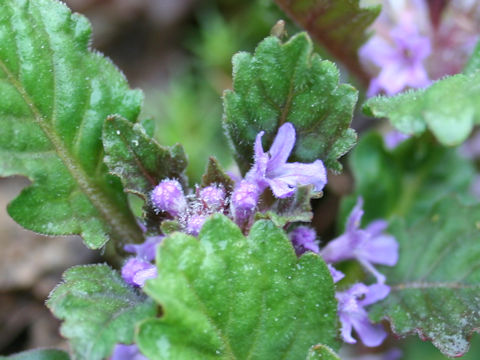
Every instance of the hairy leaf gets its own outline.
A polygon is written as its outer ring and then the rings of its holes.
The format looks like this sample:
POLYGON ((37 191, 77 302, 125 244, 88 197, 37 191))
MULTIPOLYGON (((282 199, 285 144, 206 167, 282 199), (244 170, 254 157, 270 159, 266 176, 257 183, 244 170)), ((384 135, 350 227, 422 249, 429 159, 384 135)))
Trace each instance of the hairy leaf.
POLYGON ((32 350, 19 353, 8 356, 0 356, 0 360, 69 360, 70 358, 67 352, 61 350, 51 349, 38 349, 36 350, 32 350))
POLYGON ((206 171, 202 178, 202 187, 206 187, 213 184, 218 184, 222 185, 225 189, 227 194, 230 195, 233 191, 234 186, 234 182, 225 172, 222 168, 218 161, 214 157, 210 157, 208 162, 206 171))
POLYGON ((470 134, 474 125, 480 123, 480 73, 476 72, 469 75, 459 74, 448 77, 438 81, 426 89, 410 91, 391 97, 379 96, 368 100, 364 106, 364 113, 380 118, 388 118, 395 128, 404 133, 418 135, 429 129, 439 142, 448 146, 453 146, 462 143, 470 134))
POLYGON ((358 58, 358 50, 363 43, 367 40, 367 35, 366 30, 373 22, 380 12, 380 6, 362 7, 360 5, 361 0, 274 0, 285 13, 307 31, 319 43, 361 80, 367 83, 369 79, 368 75, 364 72, 358 58))
POLYGON ((373 306, 371 315, 377 321, 385 317, 391 322, 394 333, 401 336, 416 333, 424 340, 429 340, 446 355, 454 357, 460 356, 468 350, 471 334, 480 328, 480 205, 466 206, 453 197, 447 197, 434 206, 428 216, 411 227, 407 227, 400 221, 391 226, 390 231, 395 235, 400 247, 399 262, 395 267, 382 269, 392 288, 389 296, 383 301, 373 306))
POLYGON ((150 319, 142 323, 139 330, 137 341, 142 352, 151 359, 294 359, 305 358, 312 344, 322 343, 338 349, 336 336, 337 330, 336 307, 333 282, 325 264, 319 256, 309 253, 297 259, 292 246, 284 233, 269 221, 259 221, 254 224, 248 237, 244 237, 238 227, 223 215, 216 214, 207 221, 200 232, 198 239, 181 233, 176 233, 165 239, 159 247, 157 256, 158 278, 146 282, 144 290, 162 306, 165 315, 159 319, 150 319))
POLYGON ((449 194, 454 193, 465 197, 469 197, 470 184, 475 172, 473 165, 470 161, 459 156, 456 149, 445 148, 438 144, 430 136, 424 136, 420 138, 409 139, 392 151, 385 148, 382 137, 376 133, 370 133, 363 136, 359 143, 351 154, 349 162, 355 181, 355 189, 353 194, 343 201, 340 224, 345 223, 344 219, 356 202, 358 196, 363 196, 365 215, 363 220, 365 225, 376 218, 390 218, 396 215, 406 218, 407 223, 412 223, 429 212, 434 203, 449 194))
POLYGON ((156 308, 152 301, 138 294, 136 290, 126 284, 119 274, 106 265, 91 265, 87 266, 76 266, 66 271, 63 276, 63 282, 52 291, 46 304, 56 316, 64 321, 61 327, 61 334, 69 340, 76 359, 95 360, 100 360, 110 355, 116 343, 132 343, 135 325, 143 319, 156 316, 156 308))
POLYGON ((308 354, 307 359, 308 360, 341 360, 335 352, 327 346, 323 345, 316 345, 311 348, 308 354))
POLYGON ((141 241, 141 233, 129 209, 119 181, 108 173, 103 161, 101 133, 104 120, 110 113, 118 113, 132 121, 136 119, 140 109, 142 93, 130 90, 123 76, 108 59, 88 49, 92 30, 86 18, 72 13, 64 4, 53 0, 22 1, 14 0, 0 1, 0 127, 0 175, 7 176, 18 174, 27 176, 33 182, 8 207, 9 214, 22 226, 40 233, 51 235, 80 234, 90 248, 100 248, 111 236, 118 240, 141 241))
POLYGON ((103 143, 105 150, 105 162, 112 173, 116 175, 122 180, 125 190, 137 194, 145 200, 149 199, 149 194, 160 181, 167 178, 183 179, 187 161, 183 149, 180 145, 170 148, 160 146, 156 141, 146 134, 144 128, 140 123, 134 124, 118 116, 110 116, 105 123, 103 133, 103 143))
POLYGON ((348 151, 356 141, 355 131, 349 127, 357 97, 357 91, 349 85, 338 83, 339 71, 332 62, 323 60, 316 54, 312 53, 313 48, 310 38, 304 33, 300 33, 284 44, 277 37, 268 37, 260 43, 253 54, 241 52, 233 57, 233 72, 234 76, 233 91, 224 92, 224 123, 234 149, 237 162, 243 172, 247 171, 253 159, 253 146, 256 134, 263 129, 266 133, 263 138, 264 144, 271 144, 279 126, 286 122, 291 122, 294 126, 298 137, 291 159, 303 162, 311 162, 321 158, 329 169, 340 171, 341 166, 337 159, 348 151))

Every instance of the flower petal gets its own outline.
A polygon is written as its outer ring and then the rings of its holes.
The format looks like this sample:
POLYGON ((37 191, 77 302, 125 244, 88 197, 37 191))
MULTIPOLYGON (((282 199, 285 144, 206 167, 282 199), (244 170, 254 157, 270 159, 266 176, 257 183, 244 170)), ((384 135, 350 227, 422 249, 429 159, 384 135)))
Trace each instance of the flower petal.
POLYGON ((363 242, 359 247, 356 252, 357 256, 359 256, 367 260, 372 263, 385 265, 392 266, 396 264, 398 260, 398 244, 394 236, 383 234, 369 239, 363 242))
POLYGON ((365 317, 354 317, 352 320, 352 324, 357 334, 364 345, 368 347, 375 347, 380 345, 383 341, 386 338, 387 334, 384 329, 382 324, 377 324, 375 325, 371 324, 365 312, 365 317))
POLYGON ((267 177, 284 182, 291 187, 295 187, 299 185, 313 185, 315 191, 321 191, 327 182, 327 176, 325 166, 321 160, 316 160, 315 162, 307 164, 295 162, 296 163, 288 163, 276 168, 270 172, 267 173, 267 177))
POLYGON ((382 284, 374 284, 369 286, 368 285, 368 289, 363 299, 358 301, 358 303, 362 306, 367 306, 384 299, 386 297, 387 297, 390 292, 390 288, 388 285, 382 284))
POLYGON ((287 122, 281 126, 278 130, 277 134, 269 151, 270 155, 270 158, 267 171, 273 169, 286 163, 294 146, 295 142, 295 130, 292 124, 287 122))

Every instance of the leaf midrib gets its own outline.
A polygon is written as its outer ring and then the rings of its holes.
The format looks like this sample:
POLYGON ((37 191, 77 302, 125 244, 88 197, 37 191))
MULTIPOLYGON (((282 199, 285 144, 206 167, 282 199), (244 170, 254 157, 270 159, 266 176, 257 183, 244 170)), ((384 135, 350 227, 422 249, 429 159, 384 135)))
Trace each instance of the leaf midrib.
POLYGON ((33 102, 29 95, 23 87, 21 83, 8 68, 2 59, 0 59, 0 68, 7 76, 7 81, 11 83, 20 95, 28 107, 32 115, 34 120, 42 130, 54 148, 56 153, 63 163, 84 194, 86 195, 90 202, 99 212, 104 221, 108 224, 115 238, 119 239, 128 238, 132 240, 141 238, 140 233, 129 226, 130 221, 117 206, 111 203, 104 193, 99 185, 89 179, 88 175, 84 171, 79 164, 75 163, 70 153, 50 125, 45 119, 33 102))

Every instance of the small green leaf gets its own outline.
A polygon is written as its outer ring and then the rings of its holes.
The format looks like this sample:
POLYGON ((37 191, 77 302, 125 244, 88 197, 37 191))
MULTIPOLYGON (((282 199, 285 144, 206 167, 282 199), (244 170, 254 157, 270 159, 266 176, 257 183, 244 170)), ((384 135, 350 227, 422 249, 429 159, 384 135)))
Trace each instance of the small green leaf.
POLYGON ((323 345, 317 345, 312 347, 309 351, 307 358, 307 360, 341 360, 335 352, 327 346, 323 345))
POLYGON ((257 219, 270 219, 277 227, 283 227, 289 223, 294 222, 309 222, 312 220, 313 216, 311 205, 311 200, 313 196, 313 186, 299 186, 294 196, 282 199, 276 199, 269 210, 264 213, 260 212, 256 214, 257 219))
POLYGON ((392 97, 378 96, 367 101, 364 106, 364 113, 380 118, 388 118, 395 128, 406 134, 418 135, 429 129, 440 143, 449 146, 459 145, 470 135, 474 125, 480 123, 480 88, 478 84, 480 80, 480 73, 476 72, 469 75, 459 74, 445 78, 436 82, 426 89, 410 91, 392 97))
POLYGON ((473 74, 474 73, 479 70, 480 70, 480 41, 478 41, 476 46, 472 54, 463 71, 464 74, 469 75, 473 74))
POLYGON ((385 148, 382 137, 377 133, 371 133, 364 135, 350 156, 349 162, 355 181, 355 189, 353 194, 345 199, 342 204, 342 214, 339 224, 345 224, 344 219, 355 204, 358 196, 363 196, 365 214, 363 220, 365 225, 371 221, 380 218, 390 218, 394 216, 404 217, 408 223, 412 223, 429 212, 434 203, 452 193, 465 197, 470 197, 470 184, 475 172, 473 165, 470 161, 458 155, 456 149, 446 148, 438 144, 429 136, 409 139, 392 151, 385 148))
POLYGON ((205 174, 202 177, 202 187, 206 187, 213 184, 221 184, 225 189, 227 194, 230 194, 233 190, 234 186, 234 182, 225 172, 222 168, 218 161, 214 158, 210 156, 205 174))
POLYGON ((377 6, 364 7, 360 6, 361 0, 275 0, 279 7, 291 18, 306 30, 320 44, 347 67, 349 71, 357 76, 361 80, 367 82, 369 78, 362 68, 358 58, 358 51, 361 45, 366 41, 368 36, 367 31, 368 28, 380 13, 381 7, 377 6))
POLYGON ((149 194, 160 181, 166 178, 184 179, 183 173, 187 165, 187 160, 182 147, 178 145, 170 149, 159 145, 155 140, 148 136, 140 123, 134 124, 118 116, 110 116, 105 123, 103 133, 103 144, 105 151, 105 161, 112 174, 116 175, 122 180, 125 190, 137 194, 145 200, 149 200, 149 194))
POLYGON ((385 300, 372 306, 371 317, 377 321, 386 318, 391 322, 393 332, 400 336, 417 333, 422 339, 432 341, 435 346, 447 356, 456 357, 460 356, 468 350, 470 336, 480 328, 480 205, 466 206, 453 197, 447 197, 434 206, 429 214, 411 227, 407 227, 400 221, 393 224, 389 230, 396 238, 400 245, 399 262, 395 267, 382 269, 391 287, 391 293, 385 300))
POLYGON ((76 266, 66 271, 63 276, 63 282, 52 291, 46 304, 56 316, 64 321, 61 327, 61 334, 69 340, 76 360, 100 360, 110 355, 116 343, 132 343, 135 325, 142 320, 156 315, 156 308, 154 304, 125 283, 119 274, 106 265, 91 265, 87 266, 76 266))
POLYGON ((132 121, 136 120, 142 101, 142 92, 130 90, 124 77, 110 61, 99 54, 88 49, 92 30, 85 17, 73 13, 61 2, 52 0, 23 1, 13 0, 0 1, 0 128, 0 176, 25 175, 32 181, 32 185, 28 187, 9 205, 8 210, 13 219, 26 228, 43 234, 54 235, 80 234, 90 248, 100 248, 111 236, 120 243, 124 241, 135 242, 143 238, 129 207, 119 180, 109 174, 104 164, 101 137, 102 125, 108 114, 117 113, 132 121))
POLYGON ((32 350, 19 353, 8 356, 0 356, 0 360, 69 360, 70 358, 67 352, 61 350, 51 349, 35 349, 37 350, 32 350))
POLYGON ((158 278, 146 282, 144 290, 163 307, 164 315, 159 319, 149 319, 141 324, 136 342, 144 354, 151 359, 173 359, 177 360, 206 359, 295 359, 305 358, 312 344, 322 343, 338 349, 337 336, 336 302, 334 295, 334 285, 326 265, 320 257, 312 253, 306 254, 298 260, 292 246, 283 232, 268 221, 259 221, 254 224, 247 239, 243 236, 239 228, 225 216, 217 214, 208 219, 200 233, 198 239, 181 233, 176 233, 165 239, 159 247, 157 256, 158 278))
POLYGON ((224 123, 234 149, 237 162, 243 172, 247 171, 253 159, 253 145, 258 132, 265 130, 264 144, 271 144, 279 126, 286 122, 291 122, 296 129, 297 141, 291 159, 303 162, 312 162, 318 159, 322 159, 327 167, 336 171, 341 170, 341 166, 337 159, 348 151, 356 142, 356 132, 349 127, 357 97, 357 92, 352 86, 338 83, 339 71, 332 62, 324 60, 312 52, 313 48, 310 38, 304 33, 300 33, 284 44, 277 37, 268 37, 259 44, 255 51, 254 55, 242 52, 235 55, 233 59, 233 91, 224 91, 224 123))

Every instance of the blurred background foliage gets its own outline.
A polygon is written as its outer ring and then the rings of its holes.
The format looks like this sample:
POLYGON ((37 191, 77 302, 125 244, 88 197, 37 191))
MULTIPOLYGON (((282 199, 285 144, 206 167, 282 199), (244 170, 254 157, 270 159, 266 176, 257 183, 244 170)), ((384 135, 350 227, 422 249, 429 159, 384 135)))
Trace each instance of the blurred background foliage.
MULTIPOLYGON (((184 147, 189 158, 188 176, 191 184, 199 182, 209 156, 215 156, 226 169, 233 169, 233 160, 222 127, 222 91, 231 87, 231 56, 238 51, 253 51, 257 43, 269 34, 272 27, 280 18, 287 21, 287 33, 292 34, 298 30, 271 0, 66 0, 67 4, 74 10, 87 16, 93 24, 93 47, 108 56, 125 74, 132 86, 142 88, 145 93, 145 104, 142 117, 154 119, 155 137, 161 144, 170 145, 180 142, 184 147)), ((0 338, 0 355, 41 346, 66 347, 58 332, 58 323, 43 305, 46 296, 66 268, 76 263, 98 262, 98 254, 86 253, 78 250, 80 242, 42 238, 50 244, 48 256, 36 256, 37 262, 33 263, 26 257, 35 257, 36 248, 40 255, 46 252, 44 247, 31 248, 32 238, 39 238, 9 220, 2 205, 0 217, 5 220, 3 227, 12 231, 4 231, 0 239, 4 251, 0 253, 0 264, 8 254, 9 268, 19 269, 14 272, 1 272, 7 280, 0 282, 0 333, 9 335, 0 338), (52 257, 66 258, 64 254, 71 254, 67 261, 59 261, 52 266, 52 257), (22 305, 17 316, 12 318, 13 304, 22 305), (17 275, 23 272, 27 273, 28 281, 17 275), (77 259, 71 259, 72 254, 77 254, 77 259), (10 241, 15 236, 16 242, 10 241)), ((331 227, 337 213, 338 197, 351 191, 348 176, 331 177, 328 192, 335 194, 336 201, 328 196, 316 206, 316 227, 331 227)), ((413 337, 403 342, 390 341, 377 351, 382 352, 391 347, 402 347, 404 359, 413 360, 424 359, 429 360, 446 359, 431 345, 413 337)), ((0 193, 9 193, 3 205, 25 185, 14 180, 0 179, 0 193)), ((468 360, 480 359, 480 345, 477 338, 471 350, 464 358, 468 360)), ((364 127, 365 119, 357 115, 354 126, 358 129, 364 127)), ((384 359, 381 355, 365 355, 364 360, 384 359)), ((363 353, 366 349, 354 348, 351 352, 356 355, 363 353)), ((349 78, 343 73, 343 81, 349 78)))

